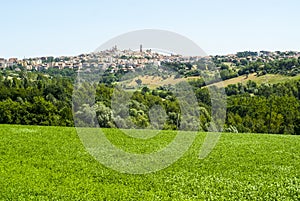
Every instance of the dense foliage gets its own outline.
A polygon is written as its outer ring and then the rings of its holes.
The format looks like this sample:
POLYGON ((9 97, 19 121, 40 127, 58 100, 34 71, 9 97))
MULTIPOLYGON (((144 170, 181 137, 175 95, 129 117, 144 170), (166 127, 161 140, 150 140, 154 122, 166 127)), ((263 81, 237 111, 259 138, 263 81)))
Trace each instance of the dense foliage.
MULTIPOLYGON (((9 74, 6 76, 0 75, 0 108, 1 114, 0 119, 0 123, 36 125, 50 125, 71 126, 73 125, 72 118, 71 104, 72 86, 72 82, 70 78, 58 76, 59 77, 50 77, 41 73, 27 72, 21 71, 18 76, 9 74)), ((8 73, 6 71, 2 74, 8 73)))
POLYGON ((236 127, 238 131, 243 132, 268 133, 279 133, 300 134, 299 125, 300 119, 300 81, 293 82, 279 83, 271 85, 265 84, 258 85, 252 81, 248 81, 246 85, 241 84, 229 85, 226 89, 227 95, 229 96, 227 106, 227 126, 231 125, 236 127))

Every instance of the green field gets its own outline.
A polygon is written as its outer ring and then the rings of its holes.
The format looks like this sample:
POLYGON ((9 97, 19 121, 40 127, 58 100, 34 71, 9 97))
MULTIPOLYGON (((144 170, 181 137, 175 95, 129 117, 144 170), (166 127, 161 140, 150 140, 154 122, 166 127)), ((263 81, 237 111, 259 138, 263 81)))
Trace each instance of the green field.
MULTIPOLYGON (((0 200, 300 200, 300 136, 252 134, 222 134, 220 141, 208 157, 202 160, 198 159, 199 150, 206 134, 202 133, 198 134, 195 142, 180 160, 163 170, 153 173, 141 175, 132 175, 120 173, 105 167, 92 158, 85 150, 74 128, 0 125, 0 200)), ((116 146, 123 147, 127 151, 143 153, 165 146, 174 136, 174 132, 165 132, 146 141, 123 136, 116 130, 108 130, 107 136, 116 146)))
POLYGON ((261 76, 256 76, 256 73, 255 73, 248 75, 248 78, 247 79, 245 75, 237 77, 212 84, 210 85, 214 85, 220 87, 225 87, 231 84, 236 84, 240 83, 245 84, 250 80, 255 82, 258 84, 264 84, 262 83, 269 84, 273 84, 282 83, 290 81, 296 81, 300 79, 300 75, 294 76, 287 76, 279 74, 268 74, 261 76))

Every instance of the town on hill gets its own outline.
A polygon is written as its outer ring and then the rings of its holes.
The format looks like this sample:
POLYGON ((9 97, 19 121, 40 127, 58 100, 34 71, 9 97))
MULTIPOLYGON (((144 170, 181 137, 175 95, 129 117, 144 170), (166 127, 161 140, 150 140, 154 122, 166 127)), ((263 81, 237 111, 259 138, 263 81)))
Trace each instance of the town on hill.
MULTIPOLYGON (((273 52, 265 51, 254 52, 250 51, 239 52, 235 54, 223 55, 190 57, 173 54, 169 54, 169 55, 153 51, 151 49, 143 50, 142 47, 139 51, 127 50, 118 50, 116 45, 109 50, 107 50, 86 54, 81 54, 77 56, 62 56, 58 57, 48 56, 33 58, 26 58, 22 59, 14 58, 0 58, 0 69, 13 69, 16 71, 21 71, 21 69, 25 69, 29 71, 41 71, 53 68, 54 69, 72 69, 76 71, 84 70, 88 72, 92 68, 98 68, 104 70, 108 70, 112 73, 115 73, 119 71, 136 71, 134 70, 143 68, 147 65, 153 65, 160 66, 164 63, 173 63, 188 64, 197 62, 200 59, 204 59, 214 61, 215 65, 223 70, 225 68, 230 69, 234 67, 240 68, 248 65, 251 63, 260 62, 263 64, 278 60, 297 59, 300 57, 300 52, 294 51, 287 51, 283 52, 277 51, 273 52)), ((189 70, 190 66, 186 66, 184 70, 189 70)), ((291 69, 296 68, 296 65, 292 65, 291 69)), ((193 66, 194 68, 196 70, 198 66, 193 66)))

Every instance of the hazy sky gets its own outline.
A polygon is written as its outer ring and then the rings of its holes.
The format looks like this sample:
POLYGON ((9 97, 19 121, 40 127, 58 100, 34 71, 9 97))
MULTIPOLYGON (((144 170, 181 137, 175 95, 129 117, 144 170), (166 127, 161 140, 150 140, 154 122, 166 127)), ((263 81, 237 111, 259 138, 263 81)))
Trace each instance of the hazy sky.
POLYGON ((154 0, 148 1, 126 0, 122 1, 110 0, 105 1, 97 0, 74 1, 68 0, 50 0, 46 1, 40 0, 1 1, 0 18, 0 57, 29 57, 53 55, 74 55, 91 52, 99 46, 113 37, 131 31, 142 29, 161 29, 175 32, 185 36, 197 43, 207 54, 225 54, 245 50, 300 50, 300 27, 299 23, 300 17, 300 0, 254 0, 250 1, 236 0, 179 0, 154 0))

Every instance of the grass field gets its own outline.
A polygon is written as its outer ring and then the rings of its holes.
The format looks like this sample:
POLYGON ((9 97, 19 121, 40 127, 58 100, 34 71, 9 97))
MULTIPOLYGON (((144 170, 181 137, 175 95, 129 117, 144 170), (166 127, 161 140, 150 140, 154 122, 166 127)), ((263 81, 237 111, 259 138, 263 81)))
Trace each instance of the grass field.
MULTIPOLYGON (((298 80, 300 79, 300 75, 294 76, 288 76, 277 74, 268 74, 261 76, 257 77, 255 72, 251 74, 250 73, 247 79, 245 75, 226 80, 212 84, 210 85, 214 85, 218 87, 225 87, 231 84, 236 84, 240 83, 245 84, 250 80, 254 81, 258 84, 266 83, 273 84, 285 82, 292 80, 298 80)), ((173 85, 183 81, 187 81, 193 79, 199 79, 199 77, 178 78, 176 79, 172 76, 165 79, 161 77, 155 76, 140 76, 136 78, 137 79, 121 82, 121 83, 126 85, 129 87, 136 87, 137 83, 134 80, 141 79, 143 85, 147 85, 150 89, 154 89, 160 86, 169 85, 173 85)))
POLYGON ((141 80, 143 85, 147 85, 150 89, 154 89, 160 86, 169 85, 174 85, 178 83, 192 79, 199 79, 199 77, 178 78, 174 78, 174 76, 167 77, 166 79, 161 78, 163 77, 155 76, 139 76, 134 79, 121 82, 121 83, 125 84, 130 87, 136 87, 137 85, 136 80, 139 79, 141 80))
MULTIPOLYGON (((166 169, 153 173, 141 175, 135 175, 123 174, 107 168, 96 161, 85 150, 78 137, 74 128, 0 125, 0 200, 300 200, 300 136, 253 134, 222 134, 220 141, 208 157, 202 160, 198 159, 199 150, 206 134, 199 133, 194 143, 181 159, 166 169)), ((162 147, 173 139, 174 133, 166 132, 146 141, 123 136, 119 134, 117 130, 109 130, 107 137, 117 146, 125 148, 129 151, 142 153, 162 147)))
POLYGON ((300 79, 300 75, 294 76, 294 77, 277 74, 268 74, 261 76, 257 77, 255 73, 248 75, 248 78, 246 78, 245 74, 244 76, 240 76, 235 78, 229 79, 222 82, 220 82, 212 84, 218 87, 225 87, 229 85, 230 84, 236 84, 240 83, 245 84, 250 80, 254 81, 259 84, 266 83, 272 84, 286 82, 290 80, 298 80, 300 79))

